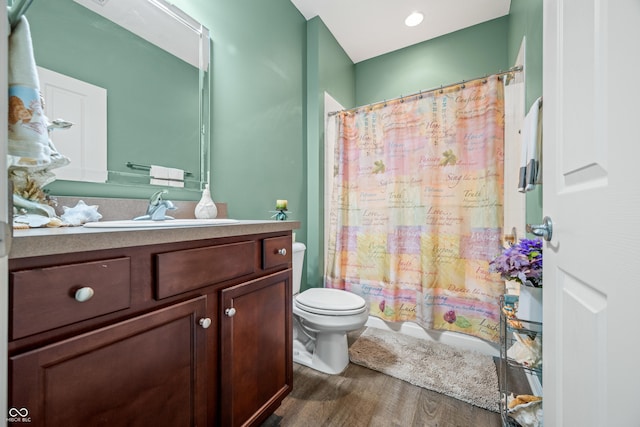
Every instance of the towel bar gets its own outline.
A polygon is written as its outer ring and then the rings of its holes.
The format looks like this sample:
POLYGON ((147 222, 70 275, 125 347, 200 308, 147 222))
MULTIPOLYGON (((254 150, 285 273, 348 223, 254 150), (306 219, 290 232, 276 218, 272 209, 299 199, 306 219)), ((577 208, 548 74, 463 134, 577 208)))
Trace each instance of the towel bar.
MULTIPOLYGON (((150 165, 146 165, 138 164, 132 162, 128 162, 127 161, 126 166, 132 169, 143 170, 147 170, 148 172, 151 168, 151 166, 150 165)), ((187 176, 191 176, 194 175, 190 172, 184 170, 184 174, 187 176)), ((161 178, 164 179, 166 178, 161 178)))

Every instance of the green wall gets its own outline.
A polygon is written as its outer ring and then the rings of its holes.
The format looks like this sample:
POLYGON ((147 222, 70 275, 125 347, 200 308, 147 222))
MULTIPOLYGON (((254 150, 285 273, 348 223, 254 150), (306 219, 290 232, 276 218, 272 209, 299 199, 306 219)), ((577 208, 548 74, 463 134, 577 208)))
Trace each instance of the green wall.
POLYGON ((511 5, 509 17, 508 46, 508 56, 509 64, 514 64, 523 38, 526 37, 526 54, 525 58, 526 70, 526 102, 525 106, 527 110, 537 98, 542 95, 542 45, 543 25, 542 21, 543 13, 543 0, 511 0, 511 5))
MULTIPOLYGON (((526 92, 527 106, 531 104, 542 93, 542 0, 512 0, 510 15, 496 19, 437 38, 355 64, 355 104, 342 104, 348 108, 382 101, 457 82, 495 73, 509 68, 514 64, 523 35, 527 37, 527 81, 526 92)), ((541 187, 527 194, 527 222, 541 221, 541 187)))
POLYGON ((356 104, 360 106, 414 93, 457 82, 495 73, 508 68, 507 53, 507 45, 508 17, 503 17, 487 22, 361 62, 356 65, 356 104))
MULTIPOLYGON (((354 65, 319 18, 306 21, 289 0, 262 2, 247 0, 173 0, 175 5, 202 22, 211 32, 212 43, 211 178, 213 199, 228 203, 230 217, 241 219, 269 219, 276 199, 288 199, 292 219, 302 221, 301 229, 297 231, 297 239, 307 244, 307 249, 303 287, 321 286, 323 242, 323 168, 324 154, 323 95, 325 90, 348 109, 505 70, 512 64, 523 35, 527 35, 527 103, 532 102, 542 91, 542 0, 513 0, 510 15, 371 59, 354 65)), ((123 188, 97 184, 63 183, 65 194, 107 197, 148 197, 148 188, 123 188)), ((196 199, 193 192, 175 198, 185 200, 196 199)))
POLYGON ((346 108, 355 107, 355 72, 353 64, 319 17, 315 17, 307 23, 307 74, 306 104, 307 166, 306 170, 307 186, 307 237, 305 241, 307 247, 305 268, 306 280, 302 288, 322 286, 324 242, 324 135, 324 92, 328 93, 346 108))
MULTIPOLYGON (((212 122, 211 186, 214 200, 228 202, 229 216, 238 219, 269 219, 277 199, 288 199, 291 219, 304 221, 306 215, 304 178, 304 143, 303 124, 304 58, 306 35, 306 21, 289 0, 275 0, 267 2, 244 0, 175 0, 175 4, 210 28, 213 45, 212 72, 212 122)), ((303 228, 298 233, 302 239, 306 234, 303 228)))
MULTIPOLYGON (((291 219, 305 221, 306 217, 303 117, 303 102, 305 86, 304 58, 306 46, 306 21, 289 0, 273 0, 265 3, 246 0, 173 0, 174 4, 204 24, 211 32, 212 43, 211 172, 211 190, 215 200, 228 203, 229 216, 240 219, 269 219, 277 199, 288 199, 291 219)), ((151 192, 148 188, 124 187, 96 184, 57 182, 50 186, 53 194, 94 195, 104 197, 148 197, 151 192)), ((176 199, 195 200, 200 196, 196 194, 171 190, 176 199)), ((181 149, 178 145, 175 151, 166 152, 168 159, 179 154, 181 149)), ((304 226, 297 234, 302 241, 307 235, 304 226)))
POLYGON ((489 74, 507 68, 507 39, 508 21, 505 17, 372 59, 354 65, 337 43, 323 22, 317 17, 309 21, 307 32, 307 112, 306 117, 307 133, 307 194, 308 200, 306 269, 307 287, 322 286, 323 258, 323 163, 324 159, 323 142, 323 95, 325 90, 346 108, 350 108, 419 91, 423 89, 489 74))
MULTIPOLYGON (((542 48, 543 42, 542 38, 543 32, 543 0, 512 0, 510 9, 508 47, 509 63, 514 64, 524 36, 526 41, 525 57, 526 75, 526 90, 525 111, 527 111, 536 99, 542 95, 542 65, 543 52, 542 48)), ((530 192, 526 193, 526 222, 537 224, 542 223, 542 186, 538 185, 530 192)))
POLYGON ((238 219, 270 219, 277 199, 287 199, 291 219, 301 221, 301 228, 296 231, 296 238, 305 243, 307 239, 307 208, 305 126, 306 67, 305 63, 307 22, 289 0, 273 0, 266 2, 247 0, 173 0, 174 4, 200 21, 210 29, 213 46, 212 71, 212 125, 211 183, 214 200, 228 202, 229 216, 238 219))
POLYGON ((304 227, 296 232, 300 240, 306 239, 306 219, 304 139, 303 129, 304 61, 306 38, 306 21, 289 0, 273 0, 265 3, 248 0, 173 0, 174 4, 210 28, 213 47, 212 67, 211 166, 211 190, 215 200, 228 203, 229 216, 238 219, 269 219, 277 199, 288 199, 291 219, 302 221, 304 227))

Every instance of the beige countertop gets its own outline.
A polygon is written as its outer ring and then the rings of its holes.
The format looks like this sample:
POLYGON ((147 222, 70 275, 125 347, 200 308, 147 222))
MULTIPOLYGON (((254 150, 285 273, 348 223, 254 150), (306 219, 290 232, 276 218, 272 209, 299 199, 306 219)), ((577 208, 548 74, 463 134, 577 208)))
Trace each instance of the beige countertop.
POLYGON ((253 234, 288 231, 300 228, 300 221, 241 220, 237 223, 211 226, 165 227, 139 229, 125 228, 96 228, 74 227, 50 228, 36 228, 24 230, 14 230, 9 257, 12 259, 39 256, 136 246, 215 238, 239 236, 253 234))

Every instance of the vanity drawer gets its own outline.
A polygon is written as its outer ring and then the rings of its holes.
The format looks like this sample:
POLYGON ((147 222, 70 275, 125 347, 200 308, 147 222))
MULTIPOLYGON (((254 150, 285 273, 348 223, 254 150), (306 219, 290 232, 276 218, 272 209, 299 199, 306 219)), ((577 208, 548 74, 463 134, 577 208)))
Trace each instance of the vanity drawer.
POLYGON ((11 339, 17 339, 124 309, 130 307, 130 258, 120 258, 35 269, 17 271, 10 273, 11 287, 11 339))
POLYGON ((285 236, 281 237, 267 238, 263 240, 263 250, 262 265, 263 269, 268 269, 280 266, 287 266, 292 260, 292 240, 290 236, 285 236))
POLYGON ((251 274, 256 271, 256 243, 252 241, 228 244, 156 254, 156 272, 157 298, 160 299, 179 294, 213 284, 251 274))

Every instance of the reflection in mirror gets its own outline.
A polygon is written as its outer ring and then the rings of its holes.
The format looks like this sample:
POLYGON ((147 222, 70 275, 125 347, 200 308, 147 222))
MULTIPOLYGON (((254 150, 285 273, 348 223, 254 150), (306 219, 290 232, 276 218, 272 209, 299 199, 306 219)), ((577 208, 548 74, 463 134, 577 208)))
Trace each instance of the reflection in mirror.
POLYGON ((208 30, 176 7, 162 0, 57 0, 53 1, 34 1, 26 15, 30 24, 36 62, 42 73, 59 77, 64 82, 41 86, 49 119, 62 118, 75 124, 70 129, 53 132, 51 138, 59 151, 71 158, 70 177, 65 177, 64 167, 56 171, 60 179, 104 182, 105 176, 109 183, 150 185, 150 168, 172 174, 167 180, 155 181, 159 185, 201 190, 207 180, 209 160, 209 69, 210 43, 208 30), (96 170, 95 161, 100 155, 100 142, 106 140, 106 156, 107 172, 96 170), (90 105, 106 105, 103 130, 100 118, 90 117, 98 108, 90 105), (89 169, 84 175, 74 175, 73 167, 89 169), (79 92, 73 84, 86 85, 86 92, 79 92), (184 184, 174 174, 184 170, 184 184), (101 89, 106 102, 98 100, 101 89))

